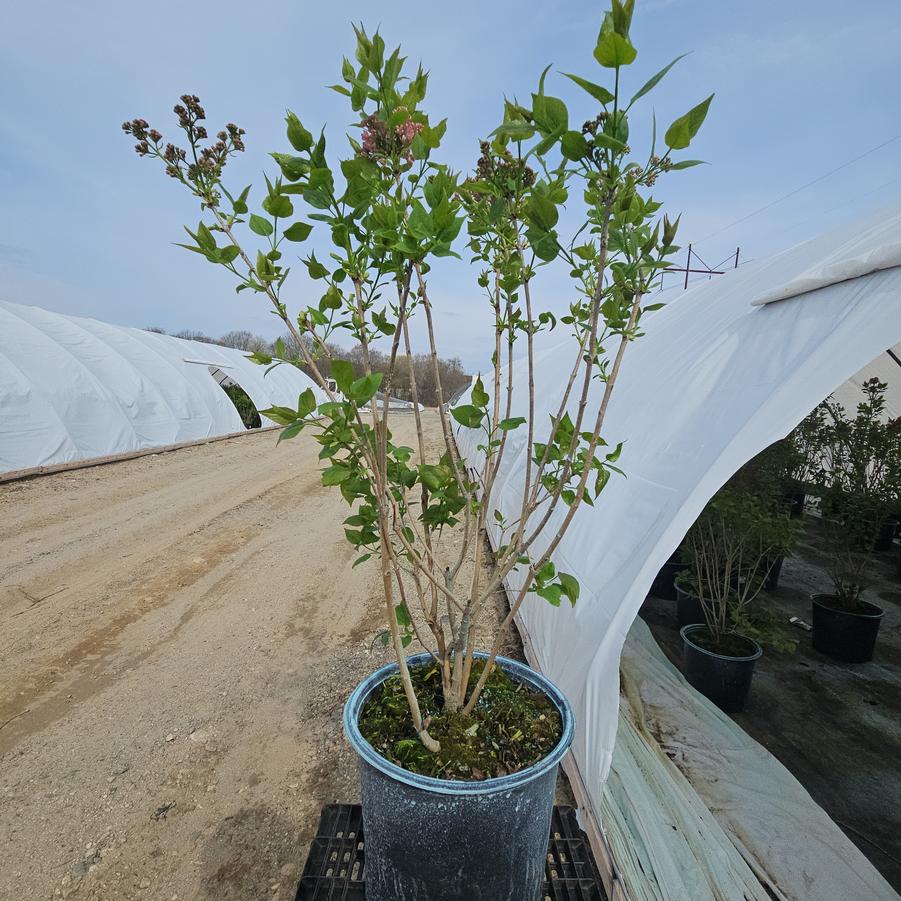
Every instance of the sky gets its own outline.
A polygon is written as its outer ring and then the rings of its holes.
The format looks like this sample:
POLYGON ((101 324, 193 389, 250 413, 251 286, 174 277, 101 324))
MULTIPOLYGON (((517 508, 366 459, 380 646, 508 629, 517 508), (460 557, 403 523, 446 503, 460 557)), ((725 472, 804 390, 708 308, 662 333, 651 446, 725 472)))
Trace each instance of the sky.
MULTIPOLYGON (((504 95, 528 99, 544 66, 552 65, 545 91, 566 99, 575 124, 595 115, 590 98, 558 73, 571 71, 603 84, 609 76, 591 57, 605 4, 575 0, 457 0, 453 3, 273 0, 138 4, 132 0, 32 0, 5 6, 0 31, 0 299, 125 325, 199 330, 213 335, 244 328, 273 338, 284 330, 258 295, 235 294, 230 274, 173 245, 198 218, 197 203, 156 165, 138 158, 119 126, 140 115, 168 136, 175 131, 171 108, 183 92, 199 94, 213 132, 230 120, 246 129, 247 152, 226 170, 230 185, 254 184, 257 203, 272 150, 287 151, 283 113, 291 107, 311 131, 325 125, 333 160, 354 117, 344 99, 325 87, 340 80, 341 56, 353 54, 352 21, 361 21, 431 71, 426 109, 434 121, 448 117, 448 135, 437 159, 468 172, 478 156, 478 140, 498 124, 504 95)), ((652 109, 663 127, 712 92, 717 93, 707 121, 686 155, 710 163, 661 178, 654 192, 671 216, 683 213, 679 244, 692 246, 711 267, 739 251, 742 262, 779 251, 842 221, 901 202, 901 6, 898 0, 756 0, 752 3, 704 0, 637 0, 632 35, 639 57, 624 73, 625 87, 635 89, 675 56, 691 51, 646 100, 632 122, 632 147, 647 147, 652 109)), ((485 368, 491 346, 486 306, 465 259, 441 262, 430 277, 441 353, 460 357, 471 371, 485 368)), ((566 272, 550 270, 536 284, 537 304, 558 310, 568 302, 566 272)), ((316 301, 320 294, 297 265, 288 287, 291 307, 316 301)), ((664 297, 676 296, 676 276, 669 276, 664 297)))

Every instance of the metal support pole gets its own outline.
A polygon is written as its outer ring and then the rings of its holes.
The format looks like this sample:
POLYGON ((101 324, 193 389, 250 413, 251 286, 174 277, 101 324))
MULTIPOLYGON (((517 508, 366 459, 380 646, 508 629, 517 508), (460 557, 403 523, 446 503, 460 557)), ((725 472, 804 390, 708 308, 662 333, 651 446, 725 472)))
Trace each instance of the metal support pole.
POLYGON ((688 254, 686 268, 685 272, 684 289, 688 288, 689 272, 691 265, 692 246, 691 242, 688 246, 688 254))

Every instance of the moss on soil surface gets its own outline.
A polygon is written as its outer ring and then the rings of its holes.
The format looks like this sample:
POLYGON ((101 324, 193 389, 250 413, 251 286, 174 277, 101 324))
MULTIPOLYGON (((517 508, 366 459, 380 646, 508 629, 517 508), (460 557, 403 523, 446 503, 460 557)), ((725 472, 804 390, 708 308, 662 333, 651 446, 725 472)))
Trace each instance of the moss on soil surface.
MULTIPOLYGON (((562 734, 561 718, 552 701, 545 695, 517 682, 499 667, 494 669, 471 716, 444 712, 440 672, 434 663, 411 670, 411 677, 425 718, 431 717, 428 733, 442 744, 438 754, 429 753, 415 735, 400 676, 391 676, 368 699, 359 719, 361 733, 377 752, 390 761, 414 773, 437 778, 472 781, 508 775, 537 763, 549 754, 558 743, 562 734)), ((478 661, 473 667, 470 686, 474 685, 481 671, 478 661)))
POLYGON ((724 633, 717 643, 708 629, 704 628, 691 633, 688 637, 692 643, 706 650, 719 655, 741 658, 753 655, 757 651, 750 639, 733 633, 724 633))

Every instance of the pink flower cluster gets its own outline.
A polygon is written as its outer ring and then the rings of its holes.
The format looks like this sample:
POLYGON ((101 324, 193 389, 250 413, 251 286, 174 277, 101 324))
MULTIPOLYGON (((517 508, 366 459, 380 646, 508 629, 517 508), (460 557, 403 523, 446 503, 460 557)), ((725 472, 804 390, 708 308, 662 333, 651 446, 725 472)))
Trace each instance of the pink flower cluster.
POLYGON ((416 136, 422 132, 424 124, 415 122, 410 118, 395 127, 393 135, 388 126, 375 115, 369 115, 362 121, 361 153, 371 159, 389 156, 394 153, 401 154, 408 162, 412 162, 412 155, 409 148, 416 136))
POLYGON ((424 126, 422 123, 415 123, 412 119, 408 119, 407 121, 396 126, 395 130, 397 135, 400 139, 404 146, 409 146, 417 135, 423 130, 424 126))

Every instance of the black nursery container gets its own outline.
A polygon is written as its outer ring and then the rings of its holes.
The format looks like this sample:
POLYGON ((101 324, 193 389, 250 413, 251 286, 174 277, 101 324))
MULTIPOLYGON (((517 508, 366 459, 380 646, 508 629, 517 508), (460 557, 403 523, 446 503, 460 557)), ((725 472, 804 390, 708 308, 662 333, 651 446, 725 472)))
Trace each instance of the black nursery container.
POLYGON ((885 521, 881 526, 875 539, 873 547, 875 551, 882 552, 890 550, 892 547, 899 528, 899 521, 893 517, 885 521))
POLYGON ((738 636, 747 646, 747 654, 742 656, 728 656, 709 651, 692 641, 692 636, 707 629, 706 625, 686 625, 679 631, 683 641, 683 670, 686 680, 725 712, 737 712, 743 709, 750 687, 756 661, 762 656, 762 649, 756 642, 743 636, 738 636))
MULTIPOLYGON (((414 774, 383 759, 361 735, 358 725, 359 715, 369 695, 388 677, 398 672, 397 663, 383 667, 355 688, 344 709, 344 728, 350 742, 360 756, 367 901, 514 901, 539 901, 541 892, 559 763, 573 739, 574 719, 569 702, 551 682, 521 663, 498 656, 497 663, 515 679, 543 692, 553 701, 561 716, 564 733, 554 751, 538 764, 508 776, 472 782, 437 779, 414 774)), ((411 667, 427 663, 431 656, 424 654, 408 658, 411 667)))
POLYGON ((860 608, 859 612, 852 612, 838 608, 834 595, 817 594, 812 596, 812 644, 816 650, 837 660, 853 663, 867 662, 872 659, 876 640, 884 612, 878 605, 862 601, 858 602, 860 608))
POLYGON ((689 565, 680 561, 680 553, 678 549, 665 563, 653 581, 650 593, 656 597, 667 600, 677 600, 677 592, 675 581, 678 574, 688 569, 689 565))
POLYGON ((785 490, 783 497, 785 506, 789 512, 790 518, 797 519, 803 516, 806 499, 806 490, 802 487, 792 487, 785 490))
POLYGON ((772 558, 768 558, 766 562, 768 566, 767 574, 764 583, 764 589, 768 591, 773 591, 777 589, 785 557, 781 555, 772 558))

